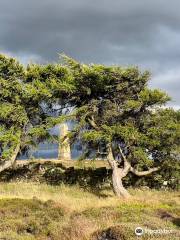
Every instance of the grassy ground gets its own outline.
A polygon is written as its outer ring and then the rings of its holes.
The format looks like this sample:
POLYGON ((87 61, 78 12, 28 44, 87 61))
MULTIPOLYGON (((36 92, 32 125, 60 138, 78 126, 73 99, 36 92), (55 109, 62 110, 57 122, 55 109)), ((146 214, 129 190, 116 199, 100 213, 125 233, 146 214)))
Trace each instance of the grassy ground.
POLYGON ((129 189, 132 195, 132 199, 126 200, 120 200, 116 198, 110 190, 105 190, 100 197, 89 192, 84 191, 77 186, 51 186, 43 184, 27 183, 0 183, 0 239, 9 240, 32 240, 36 239, 41 240, 106 240, 151 239, 174 240, 180 237, 178 228, 180 221, 178 217, 180 214, 180 193, 176 192, 145 190, 137 190, 129 189), (172 231, 166 234, 155 234, 145 233, 140 237, 135 236, 134 229, 139 226, 145 230, 143 231, 152 230, 164 229, 172 231))

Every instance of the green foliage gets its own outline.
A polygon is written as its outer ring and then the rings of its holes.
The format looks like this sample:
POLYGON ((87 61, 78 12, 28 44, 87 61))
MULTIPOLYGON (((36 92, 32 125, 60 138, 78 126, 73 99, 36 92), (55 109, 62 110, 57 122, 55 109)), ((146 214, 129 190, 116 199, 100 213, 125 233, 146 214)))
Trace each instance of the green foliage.
POLYGON ((160 90, 157 89, 153 90, 145 88, 146 89, 144 89, 140 92, 139 97, 140 101, 142 101, 144 105, 148 106, 152 106, 164 104, 168 101, 172 99, 165 93, 160 90))
POLYGON ((66 98, 66 94, 73 91, 74 89, 73 81, 73 77, 69 70, 66 67, 59 64, 54 64, 42 65, 30 64, 32 65, 28 65, 27 69, 26 80, 27 83, 30 83, 30 88, 32 88, 32 91, 35 90, 34 92, 36 97, 40 96, 39 97, 42 101, 42 97, 47 100, 49 100, 51 96, 53 99, 58 98, 60 101, 63 100, 63 97, 66 98))
POLYGON ((5 158, 9 156, 13 151, 14 146, 16 146, 19 141, 21 134, 21 129, 28 121, 27 112, 26 114, 25 106, 22 105, 24 91, 20 81, 23 81, 24 75, 24 71, 23 66, 14 59, 6 57, 7 56, 0 55, 0 157, 5 158))

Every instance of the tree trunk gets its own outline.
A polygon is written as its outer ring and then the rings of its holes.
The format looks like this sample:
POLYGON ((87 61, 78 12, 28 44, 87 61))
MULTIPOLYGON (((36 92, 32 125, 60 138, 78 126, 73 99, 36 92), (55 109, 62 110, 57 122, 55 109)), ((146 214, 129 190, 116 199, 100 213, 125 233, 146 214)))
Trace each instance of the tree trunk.
POLYGON ((109 147, 109 152, 107 158, 108 162, 112 169, 112 180, 113 190, 115 194, 119 197, 127 198, 131 196, 130 195, 126 189, 124 187, 122 183, 122 178, 127 175, 129 167, 129 165, 127 170, 118 167, 118 163, 115 161, 112 150, 112 147, 109 147))
POLYGON ((127 198, 131 196, 130 195, 126 189, 124 187, 122 183, 122 177, 123 179, 122 173, 122 169, 121 169, 116 166, 116 168, 115 166, 113 170, 112 168, 113 173, 112 174, 112 178, 113 190, 115 194, 119 197, 127 198))
POLYGON ((5 161, 1 164, 0 165, 0 172, 1 172, 11 167, 12 167, 16 160, 18 154, 20 150, 20 144, 18 144, 15 149, 13 154, 10 159, 5 161))

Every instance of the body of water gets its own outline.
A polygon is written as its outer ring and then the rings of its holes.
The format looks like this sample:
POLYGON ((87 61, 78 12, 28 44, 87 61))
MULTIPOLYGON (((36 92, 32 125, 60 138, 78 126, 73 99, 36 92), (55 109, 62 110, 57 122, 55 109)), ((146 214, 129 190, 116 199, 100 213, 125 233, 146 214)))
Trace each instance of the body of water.
MULTIPOLYGON (((52 143, 53 144, 47 143, 42 143, 40 144, 39 144, 37 149, 35 150, 30 151, 29 153, 25 155, 22 155, 18 158, 20 159, 41 158, 45 159, 58 158, 58 144, 52 143)), ((82 149, 80 145, 76 144, 72 146, 71 147, 71 155, 72 159, 76 159, 80 157, 82 153, 82 149)))

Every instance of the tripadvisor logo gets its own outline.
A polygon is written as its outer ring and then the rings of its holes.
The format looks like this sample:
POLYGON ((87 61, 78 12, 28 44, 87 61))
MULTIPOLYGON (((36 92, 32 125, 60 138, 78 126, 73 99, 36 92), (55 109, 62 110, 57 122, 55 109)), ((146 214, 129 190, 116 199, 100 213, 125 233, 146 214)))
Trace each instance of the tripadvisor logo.
POLYGON ((135 230, 135 234, 138 236, 144 235, 143 234, 144 232, 142 228, 141 227, 137 227, 135 230))
POLYGON ((136 226, 135 231, 136 236, 142 236, 143 234, 156 235, 170 234, 175 233, 173 230, 169 229, 152 229, 144 228, 144 229, 141 227, 137 227, 136 226))

